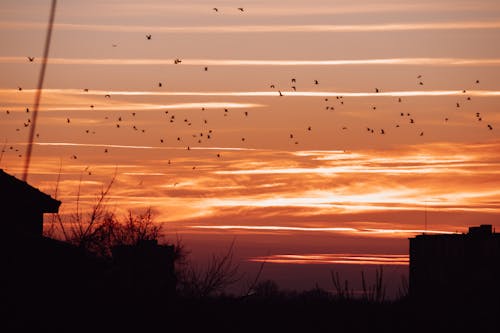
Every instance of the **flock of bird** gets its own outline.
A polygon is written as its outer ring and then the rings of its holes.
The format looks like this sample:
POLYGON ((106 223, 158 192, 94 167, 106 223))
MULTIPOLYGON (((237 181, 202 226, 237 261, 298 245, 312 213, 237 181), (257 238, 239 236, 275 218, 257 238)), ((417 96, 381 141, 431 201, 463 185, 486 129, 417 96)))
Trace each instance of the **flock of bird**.
MULTIPOLYGON (((196 131, 190 136, 199 144, 211 140, 214 134, 213 129, 207 129, 204 131, 196 131)), ((336 106, 344 106, 344 96, 336 96, 334 100, 338 105, 334 105, 328 98, 324 98, 324 108, 329 111, 334 111, 336 106)), ((378 129, 368 126, 365 131, 372 134, 378 133, 381 135, 386 135, 386 129, 382 128, 378 129)), ((405 119, 410 124, 415 124, 415 118, 408 112, 400 112, 400 116, 405 119)), ((166 109, 164 113, 167 118, 168 122, 172 124, 178 121, 175 114, 170 113, 166 109)), ((115 120, 115 126, 118 130, 123 127, 125 121, 124 116, 120 115, 115 120)), ((282 90, 276 88, 277 84, 273 83, 268 86, 269 88, 277 91, 277 96, 282 97, 286 96, 282 90)), ((293 92, 297 91, 297 80, 295 77, 290 79, 290 88, 293 92)), ((141 128, 134 124, 128 124, 131 129, 141 133, 145 133, 147 129, 141 128)), ((293 144, 298 145, 297 135, 294 133, 289 133, 289 139, 293 144)), ((186 126, 192 126, 193 122, 188 118, 183 118, 182 123, 186 126)), ((416 76, 418 85, 423 86, 424 82, 420 74, 416 76)), ((85 129, 85 134, 96 134, 96 130, 85 129)), ((23 127, 29 127, 31 123, 31 119, 27 119, 27 121, 23 123, 23 127)), ((177 58, 172 61, 175 65, 183 63, 181 59, 177 58)), ((482 122, 482 115, 477 111, 476 116, 477 121, 482 122)), ((189 140, 185 140, 181 136, 177 136, 176 141, 180 143, 189 140)), ((224 108, 223 113, 225 117, 229 115, 231 110, 224 108)), ((305 133, 312 131, 312 126, 309 125, 305 126, 305 133)), ((312 80, 311 86, 317 86, 321 83, 317 80, 312 80)), ((166 142, 165 137, 160 137, 158 140, 161 145, 166 142)), ((19 153, 19 149, 11 145, 8 150, 13 150, 19 153)), ((374 87, 374 94, 381 93, 381 89, 374 87)), ((152 41, 152 34, 146 34, 145 38, 152 41)), ((35 57, 29 56, 27 58, 29 62, 34 62, 35 57)), ((111 99, 112 94, 105 94, 104 99, 111 99)), ((208 118, 203 119, 203 125, 208 125, 208 118)), ((157 87, 162 89, 163 83, 158 81, 157 87)), ((65 122, 71 125, 71 118, 67 117, 65 122)), ((244 117, 248 117, 250 112, 244 111, 243 113, 244 117)), ((79 157, 75 154, 71 154, 71 159, 76 159, 79 157)), ((131 112, 132 119, 136 117, 137 112, 131 112)), ((488 130, 493 130, 492 124, 487 124, 488 130)), ((377 106, 372 104, 371 109, 377 111, 377 106)), ((95 110, 95 104, 90 104, 89 108, 95 110)), ((6 143, 2 150, 2 156, 6 151, 6 143)), ((456 102, 456 108, 461 108, 460 102, 456 102)), ((341 126, 342 130, 348 130, 348 126, 341 126)), ((84 88, 83 92, 88 93, 90 88, 84 88)), ((402 98, 398 97, 397 102, 402 104, 402 98)), ((423 136, 425 131, 420 131, 418 136, 423 136)), ((186 145, 186 150, 191 150, 191 145, 186 145)), ((245 142, 246 138, 241 136, 241 142, 245 142)), ((214 7, 212 11, 219 12, 219 9, 214 7)), ((237 8, 238 11, 244 12, 244 8, 237 8)), ((104 148, 104 153, 108 153, 108 148, 104 148)), ((202 70, 209 71, 206 65, 202 70)), ((221 154, 217 152, 216 157, 220 158, 221 154)), ((11 113, 8 109, 6 111, 7 116, 11 113)), ((29 108, 26 108, 26 113, 30 113, 29 108)), ((103 119, 110 120, 109 115, 103 119)), ((22 87, 18 87, 18 91, 22 91, 22 87)), ((479 79, 474 82, 479 85, 479 79)), ((443 120, 448 123, 448 117, 443 120)), ((17 127, 16 131, 20 131, 22 129, 17 127)), ((394 127, 401 127, 397 123, 394 127)), ((35 135, 39 139, 39 132, 35 135)), ((470 95, 466 101, 471 100, 470 95)), ((111 46, 116 47, 116 43, 111 46)), ((461 91, 466 94, 466 90, 461 91)), ((201 108, 202 112, 206 108, 201 108)), ((22 157, 22 153, 17 156, 22 157)), ((169 159, 168 164, 172 164, 169 159)))

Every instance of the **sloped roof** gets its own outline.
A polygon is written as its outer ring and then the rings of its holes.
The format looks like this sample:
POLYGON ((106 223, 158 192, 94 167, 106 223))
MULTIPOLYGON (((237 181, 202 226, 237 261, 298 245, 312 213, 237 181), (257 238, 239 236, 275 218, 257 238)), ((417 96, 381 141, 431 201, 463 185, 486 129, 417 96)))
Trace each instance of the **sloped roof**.
POLYGON ((8 206, 13 205, 13 207, 19 207, 24 201, 31 207, 37 208, 44 213, 57 213, 61 202, 42 192, 36 188, 21 180, 7 173, 0 169, 0 206, 8 206))

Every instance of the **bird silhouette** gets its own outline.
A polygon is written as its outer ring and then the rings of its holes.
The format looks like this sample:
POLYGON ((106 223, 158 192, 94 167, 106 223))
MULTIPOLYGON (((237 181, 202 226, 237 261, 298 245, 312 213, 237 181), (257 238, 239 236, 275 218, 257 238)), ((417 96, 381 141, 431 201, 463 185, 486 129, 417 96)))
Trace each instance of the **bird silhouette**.
POLYGON ((295 83, 296 81, 295 77, 294 79, 293 77, 291 80, 292 83, 295 83))
POLYGON ((275 88, 275 86, 276 85, 272 84, 271 83, 270 88, 275 88))
POLYGON ((386 133, 385 132, 384 129, 381 129, 381 133, 382 135, 386 133))
POLYGON ((70 123, 70 118, 67 118, 67 123, 70 123))
POLYGON ((214 7, 213 10, 216 12, 218 12, 218 8, 214 7))
POLYGON ((295 91, 296 91, 296 87, 294 86, 290 87, 295 91))
POLYGON ((182 62, 183 61, 178 58, 177 57, 174 61, 174 64, 178 64, 182 62))
POLYGON ((110 96, 112 95, 107 94, 103 97, 108 98, 112 97, 110 96))
POLYGON ((488 124, 487 127, 490 129, 488 130, 493 130, 493 129, 492 125, 488 124))
POLYGON ((279 96, 283 96, 282 92, 280 90, 279 92, 279 96))
POLYGON ((147 40, 151 40, 152 36, 153 35, 150 34, 146 35, 147 40))
POLYGON ((314 80, 314 84, 317 85, 319 84, 319 81, 318 80, 314 80))
POLYGON ((29 62, 33 62, 35 58, 36 57, 32 57, 28 56, 27 59, 28 57, 29 62))
POLYGON ((162 87, 162 82, 159 82, 158 85, 158 87, 162 87))
POLYGON ((379 89, 377 88, 375 88, 375 92, 378 93, 379 93, 379 89))
POLYGON ((422 132, 421 131, 420 136, 423 136, 424 134, 424 132, 422 132))
POLYGON ((237 9, 242 12, 244 11, 244 8, 240 7, 237 9))

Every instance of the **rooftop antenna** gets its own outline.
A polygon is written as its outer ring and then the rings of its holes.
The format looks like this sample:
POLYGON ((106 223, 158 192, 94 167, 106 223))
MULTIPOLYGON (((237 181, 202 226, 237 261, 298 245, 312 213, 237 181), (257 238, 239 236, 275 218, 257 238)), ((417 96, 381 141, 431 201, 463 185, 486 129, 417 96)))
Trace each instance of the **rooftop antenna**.
POLYGON ((47 33, 45 41, 44 52, 43 57, 41 61, 41 66, 37 88, 35 98, 30 131, 27 149, 23 176, 22 180, 26 182, 28 174, 29 166, 31 157, 37 118, 43 85, 46 68, 49 52, 55 14, 56 8, 57 0, 52 0, 50 15, 47 29, 47 33))

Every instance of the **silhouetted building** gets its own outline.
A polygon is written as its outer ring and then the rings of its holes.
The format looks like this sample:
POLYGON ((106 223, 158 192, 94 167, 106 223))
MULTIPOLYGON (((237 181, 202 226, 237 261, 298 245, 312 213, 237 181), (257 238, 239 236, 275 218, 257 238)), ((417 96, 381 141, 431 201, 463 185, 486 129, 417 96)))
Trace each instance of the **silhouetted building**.
POLYGON ((139 296, 157 295, 170 296, 175 295, 176 279, 174 265, 175 254, 173 245, 159 245, 156 240, 143 240, 134 245, 122 245, 113 247, 112 251, 114 275, 119 288, 132 291, 139 296))
POLYGON ((411 297, 418 299, 473 300, 484 300, 490 297, 498 297, 500 288, 500 233, 493 232, 491 225, 482 225, 469 228, 468 234, 418 235, 410 240, 410 261, 409 284, 411 297))
POLYGON ((14 177, 6 173, 0 168, 0 223, 2 230, 2 234, 7 235, 11 238, 16 237, 36 236, 41 237, 43 232, 43 213, 57 213, 61 202, 52 198, 48 195, 31 186, 25 182, 14 177))

